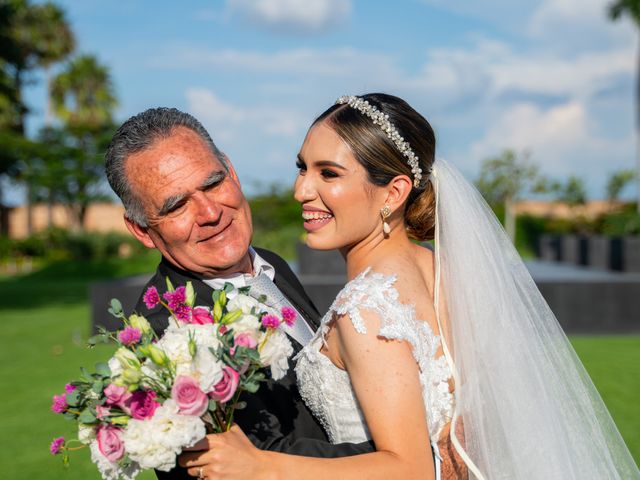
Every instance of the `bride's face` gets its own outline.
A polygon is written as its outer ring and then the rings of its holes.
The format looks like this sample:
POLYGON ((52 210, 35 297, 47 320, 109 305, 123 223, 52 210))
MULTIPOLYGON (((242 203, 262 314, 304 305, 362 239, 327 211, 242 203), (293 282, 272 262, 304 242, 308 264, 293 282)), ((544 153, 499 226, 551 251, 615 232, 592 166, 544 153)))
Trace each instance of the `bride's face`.
POLYGON ((385 190, 374 185, 368 180, 366 171, 356 159, 347 144, 329 127, 321 123, 314 126, 308 133, 298 155, 298 165, 299 173, 295 183, 295 198, 302 204, 304 227, 308 233, 307 243, 311 248, 324 250, 348 248, 362 241, 382 234, 379 212, 384 203, 385 190))

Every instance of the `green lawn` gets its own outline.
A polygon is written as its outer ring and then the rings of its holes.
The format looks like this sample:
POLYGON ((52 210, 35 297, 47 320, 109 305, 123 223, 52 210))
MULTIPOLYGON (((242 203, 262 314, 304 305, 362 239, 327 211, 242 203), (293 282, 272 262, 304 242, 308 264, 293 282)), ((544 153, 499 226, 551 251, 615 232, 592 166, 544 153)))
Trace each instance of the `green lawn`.
MULTIPOLYGON (((53 437, 61 435, 70 436, 74 434, 73 424, 50 412, 51 396, 61 392, 64 384, 78 375, 80 364, 91 368, 94 363, 107 357, 113 349, 104 346, 93 350, 84 347, 89 331, 90 308, 87 301, 87 285, 94 280, 151 271, 158 259, 144 256, 134 260, 58 265, 28 276, 19 278, 0 278, 0 337, 2 344, 0 351, 0 396, 2 403, 0 422, 3 447, 0 451, 0 461, 5 479, 77 479, 100 478, 90 462, 87 450, 72 455, 70 470, 64 470, 59 459, 48 454, 48 445, 53 437)), ((640 336, 605 336, 599 337, 575 337, 572 342, 608 406, 636 460, 640 460, 640 416, 638 409, 640 398, 640 336)), ((145 474, 141 479, 156 478, 151 474, 145 474)))

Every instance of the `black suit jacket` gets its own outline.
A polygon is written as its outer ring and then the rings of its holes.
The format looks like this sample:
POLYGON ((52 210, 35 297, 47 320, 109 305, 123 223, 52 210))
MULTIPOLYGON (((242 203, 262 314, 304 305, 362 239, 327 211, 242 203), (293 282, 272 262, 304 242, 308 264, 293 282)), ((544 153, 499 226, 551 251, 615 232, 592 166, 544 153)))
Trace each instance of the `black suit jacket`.
MULTIPOLYGON (((244 395, 242 400, 247 402, 247 407, 236 412, 234 420, 258 448, 292 454, 326 458, 347 456, 370 452, 376 450, 372 442, 354 444, 346 443, 334 445, 329 442, 323 429, 308 409, 298 391, 292 362, 286 376, 277 382, 270 379, 261 385, 257 393, 244 395)), ((267 250, 256 248, 257 253, 275 268, 274 283, 315 329, 319 326, 319 314, 297 278, 285 261, 274 253, 267 250)), ((213 289, 191 273, 177 268, 163 258, 154 275, 144 288, 155 285, 161 294, 166 290, 166 276, 170 279, 174 286, 185 285, 187 281, 191 281, 196 295, 196 305, 211 305, 213 289)), ((168 323, 167 312, 161 306, 149 311, 140 297, 136 308, 137 312, 144 315, 158 334, 162 334, 168 323)), ((189 478, 185 470, 178 467, 170 472, 156 472, 158 480, 189 478)), ((295 353, 302 347, 292 339, 295 353)))

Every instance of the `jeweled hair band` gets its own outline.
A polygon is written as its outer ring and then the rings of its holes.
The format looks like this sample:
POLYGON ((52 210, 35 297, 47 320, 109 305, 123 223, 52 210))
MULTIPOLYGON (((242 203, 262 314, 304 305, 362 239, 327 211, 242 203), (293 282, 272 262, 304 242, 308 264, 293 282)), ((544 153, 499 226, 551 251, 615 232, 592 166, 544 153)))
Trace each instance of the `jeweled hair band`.
POLYGON ((419 165, 418 159, 408 142, 405 141, 396 128, 389 120, 388 115, 383 113, 374 106, 369 103, 368 101, 356 96, 341 96, 336 100, 336 104, 346 104, 372 119, 373 123, 379 126, 382 130, 395 145, 398 149, 407 159, 407 164, 411 167, 411 171, 413 175, 413 184, 414 188, 419 188, 422 177, 422 171, 419 165))

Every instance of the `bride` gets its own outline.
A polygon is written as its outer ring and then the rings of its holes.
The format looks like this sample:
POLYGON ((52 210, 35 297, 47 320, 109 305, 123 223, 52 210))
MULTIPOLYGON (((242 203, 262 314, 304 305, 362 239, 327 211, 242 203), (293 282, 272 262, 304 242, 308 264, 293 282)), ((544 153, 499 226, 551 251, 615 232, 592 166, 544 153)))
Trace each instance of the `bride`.
POLYGON ((598 394, 516 252, 482 198, 451 165, 435 157, 435 135, 429 123, 403 100, 383 93, 341 98, 313 122, 299 153, 295 197, 301 203, 308 246, 321 250, 338 249, 346 259, 348 282, 323 319, 320 329, 298 357, 296 369, 300 392, 334 443, 374 440, 376 452, 335 459, 296 456, 257 450, 237 427, 224 434, 207 436, 208 452, 185 454, 181 461, 191 475, 209 479, 306 478, 545 479, 639 479, 640 473, 598 394), (433 251, 413 242, 435 239, 433 251))

